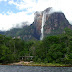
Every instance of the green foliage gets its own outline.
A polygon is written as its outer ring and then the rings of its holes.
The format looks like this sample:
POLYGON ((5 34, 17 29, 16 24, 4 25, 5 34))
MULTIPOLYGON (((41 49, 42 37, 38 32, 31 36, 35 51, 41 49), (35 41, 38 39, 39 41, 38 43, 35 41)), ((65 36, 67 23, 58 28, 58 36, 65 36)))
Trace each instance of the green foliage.
POLYGON ((25 55, 29 56, 30 55, 30 51, 29 53, 31 47, 33 44, 33 42, 32 41, 26 42, 24 40, 18 39, 17 38, 13 39, 10 37, 5 37, 4 35, 0 35, 0 43, 1 41, 0 46, 0 63, 7 63, 17 61, 20 59, 20 56, 27 56, 25 55))
POLYGON ((47 62, 48 64, 48 61, 46 57, 44 60, 45 65, 47 62))
POLYGON ((29 25, 27 25, 21 28, 13 28, 9 30, 11 31, 6 31, 5 34, 6 36, 17 37, 15 38, 19 37, 23 40, 27 40, 26 41, 34 39, 33 40, 39 39, 39 38, 38 34, 34 33, 37 31, 35 31, 35 27, 32 23, 29 27, 29 25))
POLYGON ((41 63, 41 59, 39 57, 37 61, 39 63, 41 63))
MULTIPOLYGON (((25 56, 34 56, 33 61, 36 62, 40 63, 43 62, 46 64, 47 63, 61 63, 68 64, 72 64, 72 31, 68 29, 68 30, 67 32, 67 28, 64 33, 60 35, 54 36, 49 36, 45 38, 41 41, 35 41, 29 40, 31 41, 25 41, 17 38, 13 39, 11 37, 7 37, 3 35, 0 35, 0 63, 6 63, 18 61, 20 60, 20 57, 25 56)), ((27 61, 30 61, 30 58, 28 58, 27 61)))
POLYGON ((71 59, 72 59, 72 31, 70 29, 68 29, 68 32, 67 29, 65 30, 66 32, 64 32, 63 34, 60 35, 57 35, 57 36, 49 36, 49 37, 44 38, 42 41, 38 42, 38 44, 36 43, 37 46, 35 48, 36 49, 36 55, 38 58, 41 58, 41 61, 42 61, 46 63, 46 62, 51 62, 51 63, 64 63, 67 64, 68 63, 68 61, 71 63, 71 59), (45 61, 47 61, 45 62, 45 61))

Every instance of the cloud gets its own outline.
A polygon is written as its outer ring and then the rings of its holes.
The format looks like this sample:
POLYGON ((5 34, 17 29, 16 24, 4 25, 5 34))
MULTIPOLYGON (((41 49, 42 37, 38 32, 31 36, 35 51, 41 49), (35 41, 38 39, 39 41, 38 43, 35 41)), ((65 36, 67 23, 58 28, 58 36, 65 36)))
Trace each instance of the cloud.
POLYGON ((53 7, 54 11, 60 12, 59 11, 63 12, 70 23, 72 23, 72 0, 38 0, 37 6, 36 10, 38 11, 42 11, 49 7, 53 7))
POLYGON ((27 9, 27 12, 35 13, 33 12, 38 11, 42 11, 49 7, 53 7, 55 11, 61 11, 65 13, 67 19, 70 20, 72 19, 72 14, 71 16, 72 10, 71 12, 72 8, 72 0, 37 0, 39 1, 35 0, 22 0, 20 1, 18 0, 14 2, 14 0, 10 0, 9 3, 9 4, 13 4, 17 6, 15 7, 20 10, 27 9))
POLYGON ((16 5, 16 8, 20 10, 27 9, 28 12, 33 12, 37 10, 35 10, 36 4, 37 6, 36 0, 22 0, 19 2, 18 0, 15 2, 12 0, 11 0, 7 3, 11 4, 16 5))
POLYGON ((7 30, 11 28, 16 26, 17 24, 28 21, 30 23, 34 22, 33 21, 34 14, 28 15, 27 16, 27 12, 21 11, 23 12, 15 13, 11 13, 7 12, 8 14, 9 15, 3 14, 5 15, 0 14, 0 23, 1 27, 0 25, 0 30, 7 30))
POLYGON ((4 15, 0 14, 0 21, 1 27, 0 25, 0 30, 4 28, 4 30, 7 30, 14 26, 16 26, 16 24, 17 24, 28 21, 30 24, 34 21, 34 15, 35 11, 42 11, 49 7, 53 7, 55 11, 60 11, 64 12, 65 15, 67 19, 71 22, 72 20, 72 3, 71 5, 72 1, 72 0, 0 0, 1 1, 7 1, 9 5, 16 7, 16 9, 20 10, 20 12, 13 13, 13 11, 9 11, 9 10, 5 13, 2 14, 4 15), (26 10, 27 11, 24 10, 25 8, 26 10))

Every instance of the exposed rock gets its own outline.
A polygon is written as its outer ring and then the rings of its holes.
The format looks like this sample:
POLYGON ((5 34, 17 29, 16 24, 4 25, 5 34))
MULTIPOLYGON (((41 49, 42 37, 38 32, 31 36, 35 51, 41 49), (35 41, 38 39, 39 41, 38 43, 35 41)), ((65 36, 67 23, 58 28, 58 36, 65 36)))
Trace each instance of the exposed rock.
POLYGON ((50 15, 50 10, 53 8, 47 8, 47 9, 41 12, 36 12, 34 22, 34 26, 35 24, 37 34, 41 36, 41 28, 42 22, 43 12, 47 13, 46 14, 46 21, 44 25, 44 36, 52 35, 61 34, 63 32, 64 28, 68 27, 68 28, 72 29, 72 25, 70 24, 69 23, 67 19, 65 17, 64 13, 59 12, 55 12, 51 14, 50 15))
POLYGON ((35 15, 34 21, 34 25, 36 28, 36 33, 40 35, 41 35, 41 30, 42 18, 42 12, 36 12, 35 15))
POLYGON ((65 27, 66 28, 67 27, 72 29, 72 25, 70 25, 67 19, 66 19, 64 14, 62 13, 54 12, 56 13, 53 13, 48 17, 44 26, 44 35, 47 36, 48 34, 52 34, 50 35, 54 34, 53 35, 62 33, 65 27))
POLYGON ((44 23, 45 23, 43 28, 44 30, 43 29, 44 33, 43 31, 44 35, 45 38, 45 36, 54 35, 60 34, 65 30, 63 29, 67 27, 71 29, 72 29, 72 25, 70 24, 69 23, 67 19, 66 19, 64 14, 60 12, 55 12, 50 14, 52 8, 48 8, 43 11, 41 12, 36 11, 38 12, 35 12, 34 22, 29 26, 25 26, 21 29, 11 29, 11 30, 6 32, 6 35, 9 36, 16 37, 20 36, 21 39, 25 40, 29 40, 34 39, 35 40, 39 40, 41 35, 42 21, 43 13, 46 13, 46 19, 44 23))

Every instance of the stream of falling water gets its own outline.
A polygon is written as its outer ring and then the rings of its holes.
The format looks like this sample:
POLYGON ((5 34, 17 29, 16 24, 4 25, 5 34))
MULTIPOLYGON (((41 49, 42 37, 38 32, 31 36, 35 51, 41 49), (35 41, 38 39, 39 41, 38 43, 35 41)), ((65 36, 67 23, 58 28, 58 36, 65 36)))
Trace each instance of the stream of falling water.
POLYGON ((41 31, 41 35, 40 40, 42 40, 44 36, 44 29, 43 29, 46 19, 46 14, 47 13, 43 12, 42 22, 41 31))

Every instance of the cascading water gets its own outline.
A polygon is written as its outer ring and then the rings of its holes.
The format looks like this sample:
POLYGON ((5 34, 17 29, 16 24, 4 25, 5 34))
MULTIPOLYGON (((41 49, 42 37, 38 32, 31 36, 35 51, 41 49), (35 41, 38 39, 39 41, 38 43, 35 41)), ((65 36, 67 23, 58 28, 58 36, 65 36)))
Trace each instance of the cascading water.
POLYGON ((42 40, 44 36, 43 29, 46 19, 46 12, 43 12, 42 22, 41 31, 41 35, 40 40, 42 40))

